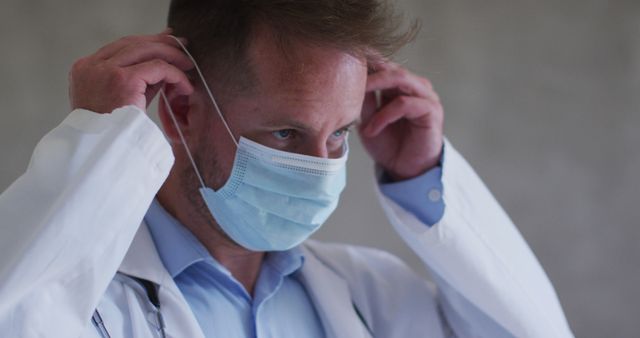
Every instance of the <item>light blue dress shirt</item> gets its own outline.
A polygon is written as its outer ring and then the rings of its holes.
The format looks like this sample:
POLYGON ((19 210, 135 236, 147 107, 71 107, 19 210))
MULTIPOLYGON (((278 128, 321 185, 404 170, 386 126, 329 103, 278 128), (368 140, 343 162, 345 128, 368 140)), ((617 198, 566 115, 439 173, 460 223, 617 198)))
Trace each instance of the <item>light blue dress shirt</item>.
MULTIPOLYGON (((158 203, 154 200, 145 218, 162 261, 190 306, 206 337, 238 338, 243 337, 270 338, 306 337, 310 338, 325 337, 322 324, 305 289, 296 276, 305 261, 299 247, 283 252, 271 252, 266 255, 255 288, 254 295, 250 295, 228 270, 214 259, 199 241, 158 203)), ((420 220, 429 225, 437 224, 444 212, 444 203, 442 199, 441 167, 437 167, 422 175, 409 180, 385 184, 383 177, 380 187, 382 192, 401 206, 414 213, 420 220)))
POLYGON ((296 275, 304 263, 304 257, 298 248, 283 252, 271 252, 266 255, 255 288, 254 295, 250 295, 228 270, 213 258, 195 236, 164 210, 158 202, 154 200, 145 218, 162 261, 186 299, 206 337, 237 338, 251 337, 264 338, 299 338, 303 332, 305 337, 324 337, 323 327, 310 299, 296 275))
POLYGON ((430 226, 434 225, 442 218, 445 208, 445 204, 443 200, 443 185, 441 180, 442 168, 438 166, 423 174, 412 179, 389 183, 384 183, 388 180, 383 173, 380 186, 381 192, 402 207, 415 215, 420 220, 424 223, 430 226))

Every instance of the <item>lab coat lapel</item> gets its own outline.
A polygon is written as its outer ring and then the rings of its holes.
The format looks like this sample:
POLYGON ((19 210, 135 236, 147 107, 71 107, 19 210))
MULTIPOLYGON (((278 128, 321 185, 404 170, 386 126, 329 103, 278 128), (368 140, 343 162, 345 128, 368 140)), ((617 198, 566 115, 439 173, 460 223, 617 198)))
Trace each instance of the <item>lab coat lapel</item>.
POLYGON ((313 252, 303 246, 305 261, 303 266, 300 272, 299 279, 304 286, 312 301, 323 325, 326 337, 372 338, 363 323, 355 311, 348 285, 346 281, 323 263, 313 252))
POLYGON ((204 335, 186 300, 169 274, 166 270, 160 258, 150 233, 145 223, 143 223, 136 234, 132 243, 119 269, 119 272, 134 277, 150 281, 160 286, 158 292, 161 310, 165 324, 167 337, 171 337, 180 338, 184 337, 197 338, 204 338, 204 335))
MULTIPOLYGON (((166 270, 158 254, 146 224, 142 223, 120 267, 119 272, 130 276, 147 280, 160 285, 159 292, 160 303, 166 326, 167 337, 176 337, 205 338, 203 333, 187 302, 166 270)), ((348 285, 345 280, 326 265, 310 250, 303 246, 305 262, 300 272, 299 277, 313 303, 323 325, 326 337, 337 338, 345 337, 352 338, 372 338, 365 326, 355 311, 348 285)))
POLYGON ((161 284, 168 274, 157 252, 149 231, 146 224, 142 223, 139 228, 118 270, 118 272, 134 277, 150 281, 157 284, 161 284))

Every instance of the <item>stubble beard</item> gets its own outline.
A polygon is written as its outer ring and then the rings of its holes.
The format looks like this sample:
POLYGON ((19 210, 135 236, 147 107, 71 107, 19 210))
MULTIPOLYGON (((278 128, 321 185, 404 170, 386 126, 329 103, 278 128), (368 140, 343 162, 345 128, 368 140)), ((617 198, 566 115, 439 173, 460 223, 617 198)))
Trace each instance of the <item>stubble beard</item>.
MULTIPOLYGON (((201 187, 200 181, 197 176, 193 168, 189 165, 181 174, 182 185, 185 190, 185 194, 189 202, 193 207, 194 212, 191 217, 197 217, 197 224, 206 223, 210 231, 214 232, 216 237, 222 238, 229 246, 240 246, 231 238, 230 238, 218 223, 207 206, 200 191, 201 187)), ((210 187, 212 183, 222 183, 224 179, 221 174, 222 173, 217 156, 214 152, 203 149, 199 149, 193 154, 195 162, 199 169, 206 186, 210 187)))

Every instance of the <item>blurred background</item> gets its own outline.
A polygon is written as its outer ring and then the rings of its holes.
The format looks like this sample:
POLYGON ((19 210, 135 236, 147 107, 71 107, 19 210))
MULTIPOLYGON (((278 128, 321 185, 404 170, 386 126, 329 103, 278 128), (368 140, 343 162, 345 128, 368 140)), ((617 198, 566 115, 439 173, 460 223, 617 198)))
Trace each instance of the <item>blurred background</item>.
MULTIPOLYGON (((424 26, 416 42, 399 54, 396 60, 432 80, 446 107, 446 134, 487 183, 532 247, 556 288, 575 334, 579 337, 640 337, 640 290, 640 197, 640 0, 541 0, 535 1, 407 0, 397 3, 404 12, 421 20, 424 26)), ((0 192, 24 171, 36 142, 68 114, 67 74, 72 61, 123 35, 153 33, 163 30, 169 0, 53 1, 3 0, 0 6, 0 104, 0 192)), ((386 222, 373 194, 371 163, 355 136, 351 138, 352 154, 349 169, 349 184, 339 210, 315 237, 378 247, 399 255, 418 270, 425 270, 386 222)))

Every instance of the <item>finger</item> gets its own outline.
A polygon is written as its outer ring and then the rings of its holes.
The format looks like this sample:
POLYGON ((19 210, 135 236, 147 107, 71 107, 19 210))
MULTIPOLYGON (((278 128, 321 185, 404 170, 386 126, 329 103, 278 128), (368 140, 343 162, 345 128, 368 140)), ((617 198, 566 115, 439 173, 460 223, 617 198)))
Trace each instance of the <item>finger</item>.
POLYGON ((369 62, 367 66, 368 66, 369 74, 377 73, 377 72, 381 71, 388 70, 397 66, 397 64, 393 62, 383 58, 383 59, 374 60, 373 62, 369 62))
POLYGON ((367 79, 366 91, 385 90, 394 89, 402 94, 411 96, 426 97, 433 96, 430 92, 434 91, 429 81, 412 73, 403 68, 391 68, 389 69, 385 69, 369 75, 367 79))
POLYGON ((377 71, 391 70, 392 69, 401 68, 401 67, 398 63, 388 60, 383 60, 381 61, 376 63, 375 65, 375 69, 377 69, 377 71))
MULTIPOLYGON (((111 58, 120 52, 125 48, 132 46, 134 47, 141 46, 146 43, 160 43, 177 48, 177 49, 182 50, 182 48, 174 36, 163 34, 165 35, 145 36, 132 36, 123 38, 120 40, 113 43, 113 46, 109 46, 103 51, 99 50, 95 57, 101 60, 106 60, 111 58)), ((188 45, 187 38, 179 37, 180 42, 184 45, 188 45)))
MULTIPOLYGON (((156 42, 165 43, 172 46, 179 47, 178 43, 168 34, 164 32, 152 35, 147 35, 129 36, 121 38, 100 48, 93 56, 100 60, 105 60, 110 58, 126 46, 140 44, 146 42, 156 42)), ((180 38, 185 43, 186 45, 186 39, 180 38)))
MULTIPOLYGON (((386 71, 400 73, 398 74, 406 73, 410 76, 414 77, 414 80, 417 81, 418 85, 421 85, 427 88, 426 94, 428 94, 427 97, 436 101, 440 102, 440 98, 433 88, 432 82, 428 79, 414 74, 405 69, 402 65, 388 60, 386 60, 376 63, 374 67, 378 69, 374 73, 386 71)), ((382 91, 383 96, 383 100, 388 101, 394 97, 401 94, 408 95, 412 95, 409 93, 404 93, 396 87, 394 90, 386 90, 382 91)))
POLYGON ((366 125, 370 119, 374 114, 377 108, 376 92, 368 92, 365 96, 363 103, 360 120, 361 120, 361 125, 366 125))
POLYGON ((176 66, 184 71, 188 70, 194 67, 193 63, 191 61, 184 53, 181 49, 163 43, 155 42, 150 42, 143 45, 130 45, 122 49, 109 60, 118 66, 129 66, 135 64, 140 63, 154 59, 161 59, 176 66))
POLYGON ((422 127, 429 127, 430 121, 433 121, 433 115, 442 115, 442 108, 439 103, 423 98, 404 96, 399 96, 380 110, 372 117, 367 125, 363 127, 362 132, 366 137, 375 137, 388 126, 402 119, 406 119, 415 125, 422 127))
POLYGON ((131 72, 132 79, 138 79, 144 81, 146 85, 145 90, 149 87, 162 82, 173 85, 176 93, 180 95, 190 95, 193 91, 193 87, 184 72, 176 67, 160 59, 153 59, 155 60, 148 61, 124 68, 131 72))

